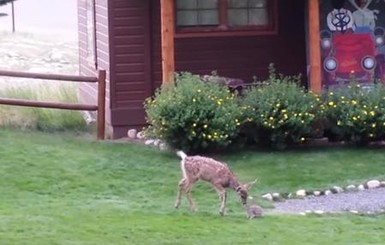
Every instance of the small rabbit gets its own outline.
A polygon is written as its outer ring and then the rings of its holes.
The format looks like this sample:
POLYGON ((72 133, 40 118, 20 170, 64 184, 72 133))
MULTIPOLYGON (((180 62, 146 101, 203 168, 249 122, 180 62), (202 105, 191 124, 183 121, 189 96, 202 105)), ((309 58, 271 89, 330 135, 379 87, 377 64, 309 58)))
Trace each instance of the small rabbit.
MULTIPOLYGON (((252 203, 247 202, 245 205, 245 208, 247 213, 247 217, 248 219, 252 219, 257 218, 262 216, 262 211, 263 211, 261 207, 254 202, 252 203)), ((249 197, 249 199, 253 199, 251 198, 249 197)))

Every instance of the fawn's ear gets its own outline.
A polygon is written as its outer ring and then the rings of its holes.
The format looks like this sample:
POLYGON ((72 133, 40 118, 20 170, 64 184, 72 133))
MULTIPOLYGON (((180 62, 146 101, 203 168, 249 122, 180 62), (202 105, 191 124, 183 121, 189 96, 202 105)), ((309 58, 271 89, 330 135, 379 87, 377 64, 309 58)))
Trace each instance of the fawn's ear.
POLYGON ((257 183, 258 179, 255 179, 254 181, 247 183, 244 185, 245 189, 248 190, 256 183, 257 183))

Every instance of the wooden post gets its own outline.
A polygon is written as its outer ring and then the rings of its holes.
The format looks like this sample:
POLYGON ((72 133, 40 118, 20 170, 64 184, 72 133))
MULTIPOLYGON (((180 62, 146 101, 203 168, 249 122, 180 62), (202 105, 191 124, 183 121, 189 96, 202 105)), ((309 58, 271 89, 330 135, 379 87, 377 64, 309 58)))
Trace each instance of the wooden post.
POLYGON ((174 0, 161 0, 161 49, 162 55, 161 53, 162 61, 162 82, 165 83, 173 82, 173 75, 175 70, 174 51, 174 35, 175 30, 174 25, 175 25, 174 20, 174 0))
POLYGON ((14 7, 14 3, 12 0, 11 4, 12 12, 12 31, 14 34, 15 30, 15 14, 14 7))
POLYGON ((321 64, 320 43, 320 31, 319 4, 319 0, 308 0, 308 19, 309 23, 308 27, 309 39, 309 51, 310 73, 309 77, 310 83, 310 90, 316 93, 320 93, 322 90, 321 64))
POLYGON ((104 70, 99 70, 98 75, 98 97, 97 124, 97 139, 102 140, 104 140, 105 136, 105 106, 106 86, 106 71, 104 70))

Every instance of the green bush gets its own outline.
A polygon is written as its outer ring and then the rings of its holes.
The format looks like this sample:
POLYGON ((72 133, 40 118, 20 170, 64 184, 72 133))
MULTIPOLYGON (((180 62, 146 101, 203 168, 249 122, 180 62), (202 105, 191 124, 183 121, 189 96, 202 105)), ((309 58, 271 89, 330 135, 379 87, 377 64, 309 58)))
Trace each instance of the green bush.
POLYGON ((149 126, 145 130, 146 136, 155 137, 164 141, 174 148, 197 152, 197 151, 208 150, 227 147, 236 136, 238 131, 240 111, 235 99, 234 95, 230 93, 227 87, 212 83, 204 82, 199 76, 188 73, 176 74, 175 84, 166 84, 156 91, 154 96, 146 100, 144 104, 149 126))
POLYGON ((325 102, 327 124, 326 135, 332 140, 344 140, 351 143, 360 144, 365 144, 369 142, 384 139, 385 133, 385 87, 381 84, 375 84, 370 87, 364 87, 353 82, 351 85, 337 88, 324 94, 324 104, 325 102))
POLYGON ((242 100, 243 116, 243 129, 245 135, 249 141, 279 149, 285 148, 289 144, 297 143, 305 141, 306 137, 310 136, 314 122, 321 116, 320 104, 320 100, 317 96, 310 92, 306 92, 300 85, 301 76, 289 76, 277 75, 273 66, 269 66, 270 75, 267 81, 263 82, 264 85, 253 87, 246 91, 242 100))

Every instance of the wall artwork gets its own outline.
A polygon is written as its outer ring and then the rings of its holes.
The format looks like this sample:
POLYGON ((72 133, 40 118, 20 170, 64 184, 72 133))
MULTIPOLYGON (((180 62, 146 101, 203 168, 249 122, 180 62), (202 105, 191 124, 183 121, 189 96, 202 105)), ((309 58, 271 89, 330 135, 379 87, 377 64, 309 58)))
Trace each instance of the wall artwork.
POLYGON ((323 87, 328 88, 337 85, 348 83, 353 80, 357 81, 363 84, 369 85, 376 81, 385 82, 385 0, 320 0, 320 31, 323 80, 323 87))

